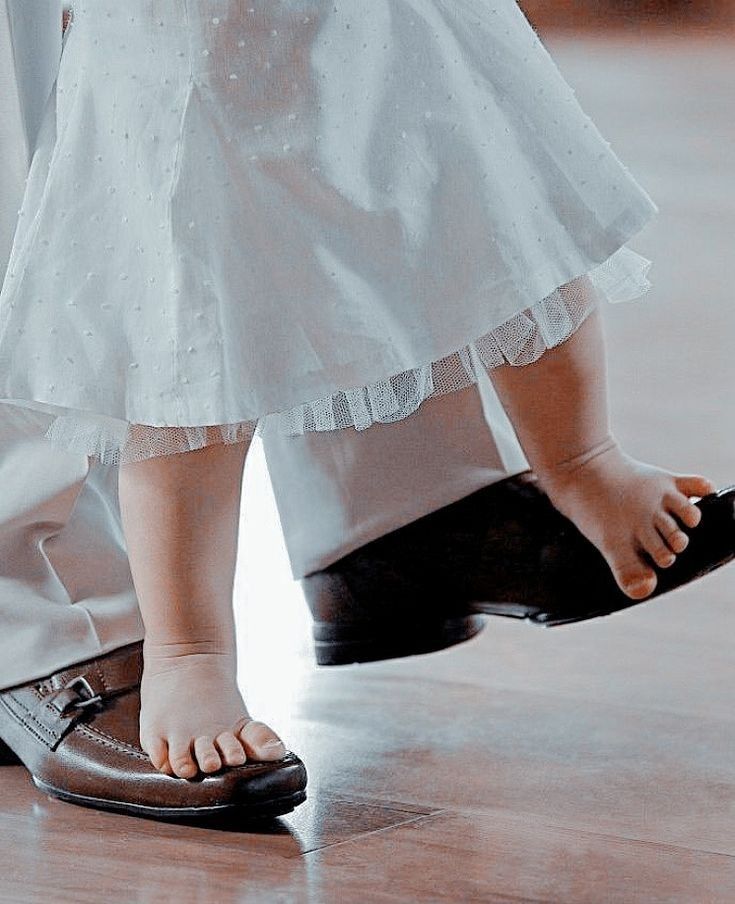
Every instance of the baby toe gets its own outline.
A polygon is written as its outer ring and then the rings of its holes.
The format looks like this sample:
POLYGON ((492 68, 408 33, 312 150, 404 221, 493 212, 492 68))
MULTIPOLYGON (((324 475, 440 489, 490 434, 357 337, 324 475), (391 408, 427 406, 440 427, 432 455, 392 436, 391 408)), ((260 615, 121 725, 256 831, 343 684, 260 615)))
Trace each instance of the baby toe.
POLYGON ((202 772, 207 773, 214 773, 222 767, 222 762, 219 754, 211 738, 203 736, 197 737, 194 743, 194 753, 196 761, 202 772))
POLYGON ((689 538, 672 516, 667 513, 662 511, 655 516, 654 522, 659 533, 671 551, 677 554, 681 553, 687 546, 689 542, 689 538))
POLYGON ((664 499, 664 503, 668 511, 678 517, 684 525, 690 528, 696 527, 700 522, 702 515, 701 510, 682 493, 668 493, 664 499))
POLYGON ((716 485, 710 480, 699 475, 675 475, 675 483, 679 491, 687 496, 694 496, 701 497, 707 495, 716 491, 716 485))
POLYGON ((646 566, 640 557, 634 553, 630 554, 609 557, 608 562, 618 585, 623 592, 632 599, 643 599, 652 593, 655 588, 657 581, 656 573, 650 568, 646 566))
POLYGON ((175 775, 181 778, 192 778, 198 773, 198 767, 192 756, 190 739, 184 740, 169 739, 169 760, 172 769, 175 775))
POLYGON ((223 761, 228 766, 237 766, 242 765, 246 762, 247 758, 242 742, 236 738, 232 732, 224 732, 217 736, 215 740, 215 744, 219 751, 223 761))
POLYGON ((247 755, 253 759, 264 761, 280 759, 286 754, 285 746, 278 736, 264 723, 252 720, 246 723, 239 733, 241 739, 247 755))
POLYGON ((647 531, 641 531, 639 538, 641 545, 658 567, 663 568, 670 567, 677 558, 653 524, 647 531))
POLYGON ((168 746, 165 740, 159 737, 148 740, 145 742, 141 741, 141 745, 149 757, 153 766, 160 771, 170 775, 172 772, 168 757, 168 746))

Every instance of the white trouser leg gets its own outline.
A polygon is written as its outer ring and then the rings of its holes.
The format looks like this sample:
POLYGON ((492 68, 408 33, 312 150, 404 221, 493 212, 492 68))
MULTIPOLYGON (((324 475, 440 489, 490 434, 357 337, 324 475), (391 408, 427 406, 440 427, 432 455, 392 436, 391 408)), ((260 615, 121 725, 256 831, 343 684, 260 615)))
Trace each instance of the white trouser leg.
POLYGON ((2 402, 0 406, 0 634, 0 688, 44 676, 58 668, 104 653, 143 638, 143 629, 126 554, 117 501, 117 468, 88 464, 87 456, 68 454, 53 448, 42 436, 49 419, 46 414, 2 402))
MULTIPOLYGON (((90 469, 86 456, 61 453, 42 438, 49 417, 29 409, 0 402, 0 655, 0 688, 43 676, 52 671, 143 638, 142 627, 122 537, 117 502, 117 469, 95 465, 90 469)), ((4 276, 32 150, 43 110, 57 72, 61 47, 61 0, 0 0, 0 239, 0 279, 4 276)))
POLYGON ((360 546, 494 482, 529 468, 511 425, 480 362, 475 362, 479 377, 479 385, 426 401, 412 416, 393 424, 375 425, 361 432, 350 428, 327 432, 312 432, 301 436, 263 435, 265 453, 293 573, 297 579, 325 567, 360 546))
POLYGON ((3 278, 17 220, 17 213, 22 201, 24 184, 28 169, 28 153, 16 78, 13 49, 9 24, 8 9, 4 0, 0 0, 0 158, 2 162, 0 169, 0 282, 3 278))

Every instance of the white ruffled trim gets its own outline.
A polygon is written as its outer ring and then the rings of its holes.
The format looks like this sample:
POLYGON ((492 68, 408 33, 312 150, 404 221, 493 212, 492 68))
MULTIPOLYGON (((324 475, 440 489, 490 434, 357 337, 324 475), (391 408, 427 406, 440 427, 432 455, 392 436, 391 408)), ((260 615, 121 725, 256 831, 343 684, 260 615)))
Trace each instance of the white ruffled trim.
POLYGON ((477 381, 471 353, 472 348, 487 369, 507 364, 522 366, 534 362, 546 351, 570 337, 601 299, 614 303, 631 301, 646 293, 652 286, 646 276, 652 262, 624 245, 603 263, 586 274, 560 287, 531 307, 515 315, 474 342, 441 359, 360 388, 345 390, 326 398, 304 404, 286 411, 267 416, 258 423, 257 434, 275 430, 295 436, 311 430, 324 431, 352 426, 361 431, 376 422, 390 423, 411 415, 426 399, 470 386, 477 381))
POLYGON ((275 430, 292 435, 351 427, 362 431, 375 423, 391 423, 413 414, 426 399, 471 386, 477 382, 472 350, 487 369, 506 364, 521 366, 535 362, 544 352, 569 338, 602 299, 612 303, 631 301, 644 295, 652 286, 646 277, 652 262, 623 245, 600 266, 556 289, 553 293, 446 357, 362 387, 349 389, 279 412, 265 414, 260 420, 210 426, 154 426, 130 424, 126 421, 85 412, 56 416, 44 436, 69 451, 84 453, 106 464, 126 463, 160 455, 191 451, 211 444, 250 441, 253 435, 275 430))
POLYGON ((45 438, 71 452, 81 453, 100 460, 104 464, 128 463, 162 455, 196 450, 212 444, 230 444, 252 440, 258 422, 250 421, 219 425, 193 426, 154 426, 135 424, 89 413, 56 416, 45 433, 45 438))

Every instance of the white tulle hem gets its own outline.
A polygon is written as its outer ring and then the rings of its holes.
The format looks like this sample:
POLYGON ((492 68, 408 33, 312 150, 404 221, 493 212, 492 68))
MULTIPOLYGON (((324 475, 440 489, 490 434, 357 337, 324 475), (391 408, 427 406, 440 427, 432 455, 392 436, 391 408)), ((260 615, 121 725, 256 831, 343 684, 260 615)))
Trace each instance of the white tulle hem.
POLYGON ((228 444, 252 440, 253 435, 275 430, 291 435, 352 427, 360 431, 376 423, 391 423, 412 415, 425 400, 471 386, 477 382, 476 362, 489 369, 506 364, 521 366, 535 362, 544 352, 569 338, 602 299, 612 303, 631 301, 645 294, 651 286, 646 276, 652 262, 624 246, 595 269, 557 288, 554 292, 449 355, 366 386, 342 390, 330 396, 301 404, 286 411, 267 413, 258 420, 207 426, 149 426, 78 410, 54 417, 45 435, 48 440, 70 451, 83 453, 106 464, 122 464, 162 455, 196 450, 212 444, 228 444))

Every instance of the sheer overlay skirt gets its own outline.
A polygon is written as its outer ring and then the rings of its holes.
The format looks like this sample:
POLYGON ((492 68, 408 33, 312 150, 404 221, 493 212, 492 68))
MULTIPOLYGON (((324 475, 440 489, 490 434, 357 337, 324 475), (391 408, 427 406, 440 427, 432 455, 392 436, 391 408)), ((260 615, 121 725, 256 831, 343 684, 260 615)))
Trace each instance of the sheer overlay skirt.
MULTIPOLYGON (((412 415, 425 400, 475 384, 478 365, 490 370, 501 365, 526 366, 536 361, 544 352, 569 338, 602 300, 614 303, 635 300, 647 292, 651 285, 646 276, 652 262, 624 246, 601 265, 556 289, 553 293, 445 357, 362 387, 350 388, 255 420, 209 425, 160 426, 140 424, 81 411, 55 415, 45 438, 68 451, 82 452, 107 464, 122 464, 161 455, 191 451, 211 444, 246 442, 270 429, 292 434, 347 428, 362 430, 375 423, 390 423, 412 415)), ((44 406, 50 412, 58 410, 53 406, 44 406)))
POLYGON ((360 430, 410 417, 425 400, 475 384, 479 368, 526 365, 571 336, 598 301, 623 302, 646 293, 648 261, 626 245, 656 213, 658 208, 597 130, 514 0, 378 0, 366 17, 364 0, 289 2, 222 0, 76 0, 55 86, 44 113, 0 300, 0 398, 50 413, 49 442, 112 464, 246 440, 258 431, 360 430))

